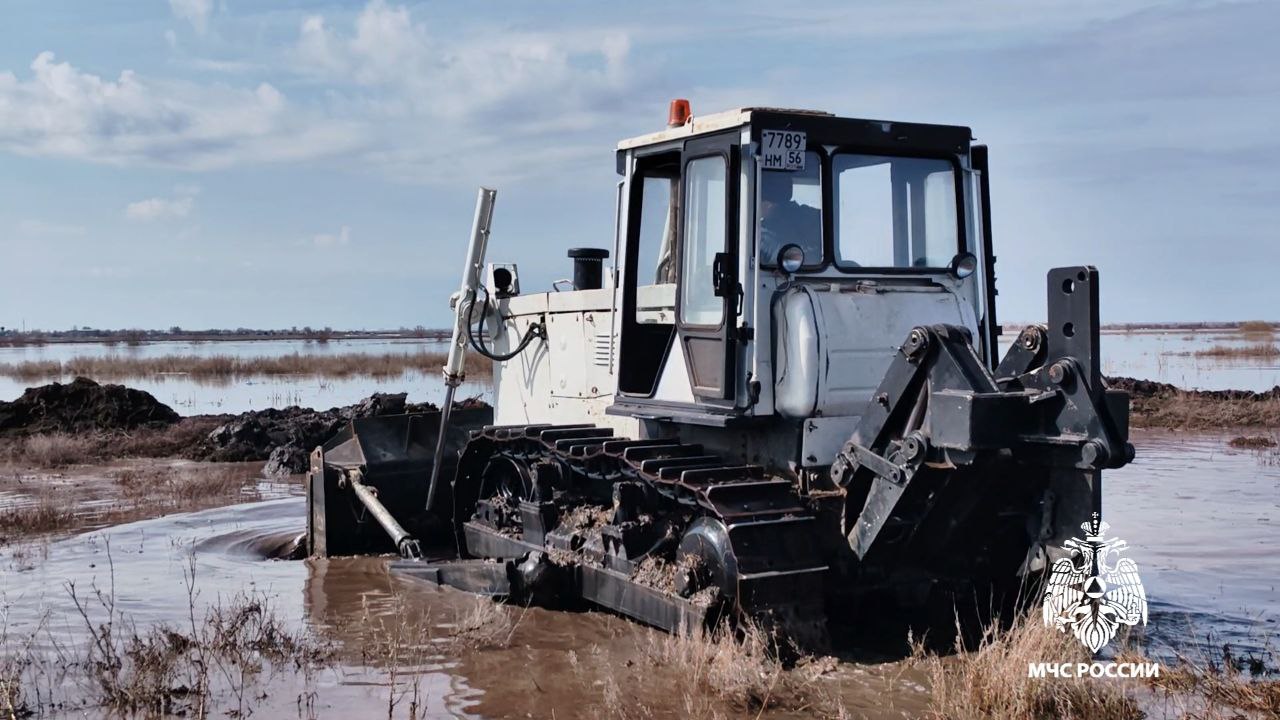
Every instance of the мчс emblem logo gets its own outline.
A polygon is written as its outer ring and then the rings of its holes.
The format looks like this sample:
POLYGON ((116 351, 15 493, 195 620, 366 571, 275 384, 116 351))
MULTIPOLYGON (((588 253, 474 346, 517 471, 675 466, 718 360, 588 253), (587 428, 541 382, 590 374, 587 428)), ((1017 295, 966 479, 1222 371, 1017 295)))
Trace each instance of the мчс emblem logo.
POLYGON ((1046 625, 1072 634, 1093 652, 1097 652, 1112 639, 1121 625, 1133 626, 1140 622, 1146 625, 1148 614, 1147 599, 1133 559, 1117 557, 1128 547, 1123 540, 1104 537, 1109 526, 1101 521, 1099 514, 1095 512, 1091 521, 1081 524, 1086 538, 1070 538, 1063 546, 1072 551, 1072 557, 1059 559, 1052 566, 1043 604, 1043 618, 1046 625))

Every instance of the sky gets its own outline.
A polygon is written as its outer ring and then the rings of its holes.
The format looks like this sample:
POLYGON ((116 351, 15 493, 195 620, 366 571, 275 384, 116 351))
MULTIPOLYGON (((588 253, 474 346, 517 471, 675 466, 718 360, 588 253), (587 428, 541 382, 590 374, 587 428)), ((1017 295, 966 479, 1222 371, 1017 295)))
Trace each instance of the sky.
POLYGON ((1043 319, 1046 271, 1055 265, 1092 264, 1100 268, 1103 322, 1280 319, 1280 292, 1274 279, 1280 250, 1280 6, 1273 2, 1155 2, 1148 0, 904 0, 706 3, 561 1, 465 2, 194 0, 5 0, 0 36, 0 326, 62 330, 75 326, 164 328, 329 326, 342 329, 447 325, 479 184, 498 188, 489 260, 518 262, 523 290, 540 289, 569 274, 568 247, 613 247, 616 140, 662 128, 670 98, 688 97, 696 114, 755 104, 820 109, 844 116, 965 125, 990 149, 1000 317, 1007 321, 1043 319))

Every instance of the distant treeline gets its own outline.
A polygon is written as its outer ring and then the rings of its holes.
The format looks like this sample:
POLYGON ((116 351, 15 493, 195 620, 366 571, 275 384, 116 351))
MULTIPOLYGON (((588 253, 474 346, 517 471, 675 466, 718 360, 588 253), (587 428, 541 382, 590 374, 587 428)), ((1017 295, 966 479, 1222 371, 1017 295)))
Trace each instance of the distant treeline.
POLYGON ((146 342, 183 341, 193 342, 239 340, 301 340, 319 342, 344 339, 408 338, 445 340, 450 337, 450 330, 427 328, 423 326, 390 330, 335 330, 329 327, 313 328, 309 326, 284 329, 259 329, 247 328, 190 330, 175 326, 165 330, 127 329, 104 329, 81 327, 63 331, 32 330, 27 332, 0 326, 0 346, 19 346, 74 342, 95 342, 107 344, 139 345, 146 342))

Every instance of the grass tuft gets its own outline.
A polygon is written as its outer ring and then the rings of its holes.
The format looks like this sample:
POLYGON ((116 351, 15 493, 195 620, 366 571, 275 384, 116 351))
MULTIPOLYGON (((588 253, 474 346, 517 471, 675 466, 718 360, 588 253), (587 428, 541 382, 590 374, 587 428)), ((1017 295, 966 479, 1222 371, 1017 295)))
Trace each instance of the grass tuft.
POLYGON ((966 652, 958 644, 955 655, 945 657, 925 652, 924 643, 913 643, 912 661, 927 670, 932 686, 932 717, 953 720, 966 720, 984 718, 1030 720, 1137 720, 1144 716, 1135 699, 1115 684, 1089 678, 1057 678, 1050 680, 1028 677, 1029 665, 1041 662, 1087 662, 1093 660, 1087 650, 1072 636, 1047 627, 1027 617, 1007 630, 992 626, 985 631, 976 650, 966 652))
POLYGON ((1266 359, 1280 357, 1280 347, 1271 342, 1265 342, 1246 345, 1218 345, 1194 352, 1196 357, 1203 357, 1237 359, 1266 359))

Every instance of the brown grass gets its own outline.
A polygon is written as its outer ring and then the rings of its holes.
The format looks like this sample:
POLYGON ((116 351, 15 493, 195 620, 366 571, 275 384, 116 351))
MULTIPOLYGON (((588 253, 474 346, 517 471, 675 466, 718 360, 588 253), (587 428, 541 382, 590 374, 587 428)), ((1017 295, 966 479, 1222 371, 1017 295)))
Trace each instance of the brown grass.
POLYGON ((509 645, 518 622, 512 615, 511 608, 484 597, 475 597, 468 608, 459 612, 451 632, 450 643, 455 649, 468 649, 473 650, 505 647, 509 645))
MULTIPOLYGON (((439 373, 447 356, 438 352, 372 354, 350 353, 327 355, 301 354, 241 357, 229 355, 200 356, 190 355, 168 355, 148 358, 117 355, 76 357, 64 362, 42 360, 0 364, 0 375, 26 382, 54 380, 66 377, 83 376, 105 381, 175 375, 210 381, 247 377, 304 375, 331 378, 365 377, 382 378, 396 377, 412 372, 439 373)), ((472 358, 468 363, 468 376, 484 378, 491 376, 491 364, 482 358, 472 358)))
POLYGON ((1239 436, 1229 440, 1229 445, 1234 448, 1242 449, 1261 450, 1278 447, 1275 439, 1265 436, 1239 436))
POLYGON ((18 488, 36 499, 32 503, 0 510, 0 545, 22 541, 26 542, 173 512, 184 512, 246 501, 246 489, 255 490, 254 482, 259 474, 243 464, 188 464, 130 468, 116 471, 109 476, 111 483, 48 483, 42 478, 24 482, 18 488), (97 501, 110 500, 106 505, 97 501))
POLYGON ((169 426, 161 428, 141 428, 137 430, 78 434, 54 433, 25 436, 0 437, 0 463, 31 468, 58 468, 81 464, 97 463, 117 458, 159 458, 184 456, 226 419, 216 416, 187 417, 169 426))
POLYGON ((69 506, 50 497, 42 497, 32 505, 10 508, 0 511, 0 544, 4 544, 13 538, 29 536, 37 536, 55 533, 75 523, 76 517, 69 506))
MULTIPOLYGON (((834 658, 805 658, 790 669, 779 660, 778 648, 769 634, 755 625, 747 624, 735 631, 727 628, 670 634, 654 632, 644 655, 652 665, 673 673, 678 680, 668 691, 682 700, 685 717, 723 717, 726 710, 730 716, 756 716, 768 710, 802 711, 811 716, 840 717, 842 712, 836 686, 822 682, 822 675, 835 668, 834 658)), ((606 706, 610 704, 606 686, 606 706)))
POLYGON ((1280 428, 1280 387, 1264 392, 1254 392, 1233 390, 1209 391, 1184 390, 1169 384, 1123 377, 1108 377, 1107 386, 1128 391, 1131 398, 1131 424, 1139 427, 1181 429, 1211 429, 1255 427, 1280 428))
POLYGON ((1170 394, 1152 398, 1133 398, 1132 423, 1136 426, 1151 428, 1194 429, 1217 429, 1235 427, 1280 427, 1280 398, 1258 400, 1209 398, 1191 391, 1179 391, 1170 394))
POLYGON ((1280 346, 1270 342, 1266 342, 1240 346, 1216 345, 1210 348, 1196 351, 1194 356, 1205 357, 1235 359, 1258 358, 1262 359, 1280 357, 1280 346))
POLYGON ((100 442, 94 436, 53 433, 23 437, 19 437, 0 441, 0 461, 35 468, 57 468, 96 460, 99 456, 100 442))
POLYGON ((1051 680, 1028 677, 1029 664, 1043 662, 1087 662, 1092 660, 1090 653, 1072 636, 1044 626, 1033 618, 1027 618, 1007 630, 992 627, 987 629, 976 650, 967 652, 959 646, 955 655, 947 657, 927 653, 922 643, 913 643, 913 662, 924 667, 930 677, 932 688, 932 717, 959 720, 986 718, 1017 720, 1136 720, 1144 716, 1133 697, 1118 684, 1089 678, 1055 678, 1051 680))

